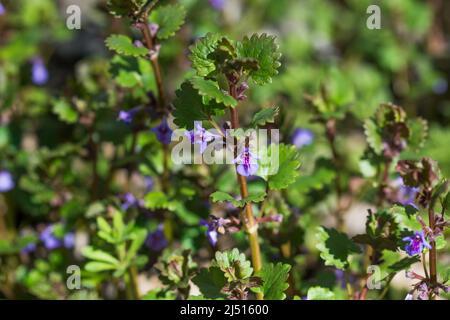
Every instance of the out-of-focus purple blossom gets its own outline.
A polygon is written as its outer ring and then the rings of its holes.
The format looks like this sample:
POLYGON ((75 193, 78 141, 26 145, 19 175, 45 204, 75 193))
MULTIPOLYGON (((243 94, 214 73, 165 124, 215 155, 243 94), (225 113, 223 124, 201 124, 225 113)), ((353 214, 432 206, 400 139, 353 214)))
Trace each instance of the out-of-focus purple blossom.
POLYGON ((336 281, 340 284, 341 288, 346 288, 346 284, 345 273, 343 270, 339 269, 335 269, 334 272, 336 279, 336 281))
POLYGON ((203 129, 202 124, 199 120, 195 122, 195 127, 192 131, 188 131, 184 134, 189 138, 191 143, 200 145, 200 153, 204 152, 209 142, 213 140, 218 136, 208 131, 204 128, 203 129))
POLYGON ((156 251, 160 251, 167 247, 168 246, 168 242, 165 236, 162 223, 160 224, 157 229, 157 230, 149 234, 146 240, 146 244, 151 250, 156 251))
POLYGON ((416 297, 420 300, 428 300, 429 298, 429 290, 428 285, 424 282, 422 282, 417 289, 418 296, 416 297))
POLYGON ((154 187, 154 180, 153 178, 149 176, 145 176, 144 179, 144 183, 146 192, 150 192, 154 187))
POLYGON ((148 26, 150 33, 152 37, 155 37, 159 29, 159 25, 155 23, 149 23, 148 26))
POLYGON ((393 188, 397 188, 398 192, 397 193, 397 197, 396 201, 402 205, 405 206, 409 205, 414 207, 414 208, 418 209, 417 205, 415 203, 416 196, 419 191, 420 191, 419 188, 411 187, 405 185, 402 178, 398 176, 393 182, 393 188))
POLYGON ((36 57, 32 59, 32 82, 36 85, 43 85, 47 83, 49 75, 48 76, 48 71, 44 64, 43 60, 39 57, 36 57))
POLYGON ((65 248, 69 249, 74 247, 75 243, 75 234, 73 232, 70 232, 66 233, 63 239, 63 244, 65 248))
POLYGON ((166 118, 164 117, 159 125, 151 130, 156 134, 157 138, 161 143, 166 145, 170 144, 172 135, 172 130, 169 126, 166 118))
POLYGON ((139 40, 135 40, 134 43, 135 46, 139 48, 140 48, 144 47, 143 43, 139 40))
POLYGON ((440 78, 434 83, 433 88, 434 93, 441 95, 446 93, 448 89, 448 83, 446 79, 442 78, 440 78))
MULTIPOLYGON (((207 238, 208 240, 213 247, 215 247, 217 243, 218 239, 218 228, 223 229, 226 223, 226 222, 223 218, 219 218, 211 216, 209 220, 204 220, 203 218, 200 222, 200 225, 208 227, 207 228, 206 232, 207 238)), ((220 233, 224 233, 224 229, 223 231, 220 233)))
POLYGON ((407 243, 405 247, 405 251, 409 254, 407 255, 413 256, 422 253, 425 247, 429 249, 431 249, 431 248, 430 244, 426 241, 423 231, 416 231, 413 236, 403 237, 403 241, 407 242, 407 243))
POLYGON ((405 298, 404 300, 413 300, 413 295, 410 293, 408 293, 405 298))
POLYGON ((1 170, 3 171, 0 171, 0 193, 8 192, 8 191, 12 190, 15 186, 15 184, 12 176, 11 173, 5 170, 1 170))
POLYGON ((245 93, 249 87, 247 83, 248 82, 243 82, 236 90, 237 100, 242 101, 246 99, 247 97, 245 93))
POLYGON ((235 164, 238 164, 237 169, 237 173, 238 171, 239 175, 247 177, 253 175, 257 172, 259 167, 256 160, 260 158, 254 154, 250 151, 248 147, 244 147, 242 151, 234 161, 235 164))
POLYGON ((130 208, 134 207, 138 207, 143 206, 143 200, 138 199, 131 193, 124 193, 126 194, 122 195, 122 201, 123 201, 121 206, 122 210, 126 211, 130 208))
POLYGON ((54 229, 53 225, 49 225, 44 229, 40 235, 40 239, 48 250, 52 250, 61 247, 62 243, 59 239, 55 237, 54 232, 53 234, 54 229))
POLYGON ((0 2, 0 16, 5 14, 6 12, 6 10, 3 4, 0 2))
POLYGON ((28 243, 26 246, 21 249, 21 252, 24 253, 28 254, 34 252, 36 248, 37 247, 35 243, 28 243))
POLYGON ((132 123, 133 120, 137 113, 142 110, 142 107, 140 106, 127 110, 123 110, 119 111, 119 114, 117 120, 121 121, 128 124, 132 123))
POLYGON ((294 131, 294 133, 292 137, 292 143, 299 149, 307 145, 309 145, 313 143, 314 139, 314 135, 312 131, 307 129, 301 128, 299 128, 294 131))
POLYGON ((215 9, 218 10, 222 10, 224 9, 226 0, 209 0, 210 5, 215 9))

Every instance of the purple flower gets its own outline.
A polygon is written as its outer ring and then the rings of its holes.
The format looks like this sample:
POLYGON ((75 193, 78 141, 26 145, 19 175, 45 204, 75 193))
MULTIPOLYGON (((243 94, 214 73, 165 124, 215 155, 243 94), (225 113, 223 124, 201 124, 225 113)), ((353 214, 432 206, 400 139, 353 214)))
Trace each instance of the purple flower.
POLYGON ((164 117, 159 125, 151 130, 156 134, 157 138, 161 143, 166 145, 170 144, 171 141, 172 131, 167 122, 167 119, 164 117))
POLYGON ((5 14, 6 12, 6 10, 2 3, 0 3, 0 16, 5 14))
POLYGON ((43 62, 42 58, 38 57, 36 57, 32 59, 32 82, 36 85, 43 85, 47 83, 48 79, 48 72, 43 62))
POLYGON ((126 193, 121 197, 123 201, 122 205, 121 206, 122 210, 126 211, 130 208, 135 207, 139 207, 143 205, 143 201, 138 199, 131 193, 126 193))
POLYGON ((210 5, 215 9, 218 10, 223 10, 223 9, 225 5, 225 0, 209 0, 210 5))
POLYGON ((307 145, 309 145, 313 143, 314 139, 314 135, 312 131, 307 129, 299 128, 294 131, 294 133, 292 139, 292 143, 299 149, 307 145))
POLYGON ((36 244, 34 243, 29 243, 21 249, 21 252, 24 253, 28 254, 35 251, 36 247, 36 244))
POLYGON ((340 269, 335 269, 334 272, 336 279, 336 281, 340 284, 341 288, 345 288, 346 286, 346 280, 344 271, 340 269))
POLYGON ((200 153, 204 152, 209 142, 213 140, 218 136, 212 133, 211 133, 204 128, 202 127, 202 123, 198 121, 195 122, 195 127, 192 131, 188 131, 184 134, 189 138, 191 143, 200 145, 200 153))
POLYGON ((63 240, 63 244, 65 248, 69 249, 74 247, 75 243, 75 234, 73 232, 69 232, 64 236, 63 240))
POLYGON ((119 113, 117 120, 121 121, 127 124, 133 123, 132 122, 135 116, 142 108, 141 106, 137 107, 136 107, 129 110, 121 110, 119 113))
POLYGON ((152 250, 155 251, 160 251, 164 249, 164 248, 168 246, 168 242, 164 234, 163 228, 163 224, 160 224, 157 229, 157 230, 149 234, 146 241, 146 245, 152 250))
POLYGON ((394 180, 393 185, 395 187, 396 187, 398 191, 397 196, 397 202, 404 206, 410 205, 417 209, 418 209, 417 205, 415 203, 416 196, 419 191, 419 188, 411 187, 405 185, 402 178, 400 177, 394 180))
POLYGON ((256 161, 256 160, 260 158, 258 157, 251 152, 248 147, 244 147, 241 153, 234 161, 234 163, 238 164, 237 169, 237 173, 238 171, 239 175, 247 177, 253 175, 257 172, 259 167, 256 161))
POLYGON ((215 247, 217 243, 218 239, 218 229, 224 229, 225 224, 226 222, 223 218, 219 218, 212 216, 211 215, 209 220, 204 220, 203 218, 200 222, 200 225, 208 227, 207 228, 206 234, 208 240, 213 247, 215 247))
POLYGON ((404 300, 413 300, 413 295, 410 293, 408 293, 405 298, 404 300))
POLYGON ((150 192, 153 189, 154 185, 154 180, 153 178, 149 176, 145 176, 144 179, 144 183, 146 192, 150 192))
POLYGON ((424 247, 431 249, 431 247, 429 243, 425 239, 423 231, 416 231, 413 236, 404 237, 402 240, 406 242, 405 251, 409 254, 407 255, 413 256, 419 254, 423 251, 424 247))
POLYGON ((0 193, 7 192, 11 190, 15 187, 15 184, 12 176, 11 173, 5 170, 1 170, 3 171, 0 171, 0 193))
POLYGON ((40 235, 40 239, 48 250, 52 250, 61 247, 62 244, 60 240, 54 236, 53 229, 53 225, 49 225, 44 229, 40 235))

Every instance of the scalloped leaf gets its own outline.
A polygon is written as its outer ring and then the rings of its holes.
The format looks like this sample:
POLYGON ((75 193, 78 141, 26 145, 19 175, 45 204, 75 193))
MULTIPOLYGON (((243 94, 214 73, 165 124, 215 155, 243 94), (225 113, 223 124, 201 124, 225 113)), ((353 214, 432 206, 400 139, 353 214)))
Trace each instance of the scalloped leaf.
POLYGON ((316 236, 318 243, 315 247, 321 252, 320 256, 324 261, 326 266, 335 266, 336 268, 344 270, 349 266, 349 259, 350 255, 356 253, 360 253, 360 249, 353 241, 348 238, 346 234, 340 232, 334 229, 329 229, 325 227, 318 227, 318 232, 317 230, 316 236))
POLYGON ((146 4, 147 0, 108 0, 107 5, 108 11, 113 15, 117 17, 121 17, 138 14, 144 6, 146 4))
POLYGON ((217 251, 215 255, 215 259, 212 263, 212 267, 217 267, 221 269, 229 283, 238 280, 244 280, 249 278, 253 273, 253 269, 250 262, 245 257, 244 253, 240 253, 238 249, 234 248, 233 250, 221 252, 217 251))
POLYGON ((253 194, 250 195, 246 198, 242 200, 237 200, 231 195, 225 192, 220 191, 216 191, 210 195, 212 201, 215 202, 229 202, 235 206, 236 207, 243 207, 248 203, 258 203, 263 201, 266 195, 266 193, 264 192, 260 192, 253 194))
POLYGON ((205 100, 193 86, 190 82, 184 82, 181 86, 181 88, 176 91, 176 98, 173 103, 175 107, 173 114, 174 118, 174 123, 180 127, 191 129, 194 127, 194 122, 197 121, 208 120, 210 116, 220 115, 224 113, 225 105, 219 104, 214 101, 205 102, 205 100))
POLYGON ((261 159, 258 161, 260 166, 257 174, 267 181, 270 189, 274 189, 278 190, 283 189, 294 183, 299 175, 299 168, 301 164, 298 151, 294 146, 282 144, 271 144, 265 153, 260 155, 261 159))
POLYGON ((223 37, 219 35, 214 33, 208 33, 203 37, 197 40, 190 48, 191 53, 189 57, 192 63, 192 67, 196 70, 197 75, 201 77, 206 77, 212 72, 216 70, 215 64, 213 59, 209 55, 215 51, 218 46, 219 40, 223 37))
POLYGON ((255 114, 253 117, 251 124, 253 127, 262 126, 263 126, 268 123, 273 123, 275 122, 275 118, 279 113, 279 107, 274 107, 272 108, 267 108, 263 109, 255 114))
POLYGON ((414 119, 408 120, 407 124, 410 132, 410 135, 408 139, 408 148, 412 151, 416 152, 423 148, 427 138, 428 134, 428 124, 426 120, 421 118, 416 118, 414 119))
POLYGON ((259 293, 263 293, 264 299, 269 300, 283 300, 287 297, 284 292, 289 286, 287 281, 291 267, 289 264, 284 264, 280 262, 276 264, 271 263, 269 264, 265 264, 261 270, 255 275, 259 277, 263 280, 262 286, 252 289, 252 291, 259 293))
POLYGON ((364 122, 364 130, 366 137, 367 142, 372 149, 376 154, 381 154, 383 150, 383 144, 382 137, 379 132, 378 128, 376 124, 373 120, 369 119, 364 122))
POLYGON ((111 50, 113 50, 122 55, 129 56, 133 56, 137 57, 146 55, 148 53, 148 49, 143 47, 138 47, 133 44, 131 39, 128 36, 115 34, 108 37, 105 41, 106 46, 111 50))
POLYGON ((166 5, 158 7, 157 9, 153 11, 149 19, 150 21, 158 24, 159 28, 157 34, 157 39, 167 39, 173 36, 181 27, 184 24, 186 16, 186 10, 184 6, 180 4, 176 4, 174 5, 166 5))
POLYGON ((217 103, 221 103, 229 107, 234 107, 237 105, 237 101, 226 92, 220 89, 219 85, 216 82, 198 77, 193 77, 190 81, 194 88, 198 90, 199 94, 209 99, 214 99, 217 103))
POLYGON ((278 68, 282 65, 279 61, 281 57, 281 53, 279 52, 279 48, 275 41, 275 36, 270 36, 264 33, 260 35, 256 34, 252 35, 250 38, 246 36, 242 41, 237 44, 237 48, 238 58, 248 58, 255 59, 258 63, 259 68, 256 70, 249 69, 249 75, 255 83, 261 85, 272 82, 272 77, 278 74, 278 68))

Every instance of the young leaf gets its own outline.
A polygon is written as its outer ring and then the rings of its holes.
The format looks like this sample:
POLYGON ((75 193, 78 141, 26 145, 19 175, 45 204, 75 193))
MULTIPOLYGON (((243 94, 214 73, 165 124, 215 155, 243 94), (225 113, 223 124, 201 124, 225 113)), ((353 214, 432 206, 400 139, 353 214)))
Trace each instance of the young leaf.
POLYGON ((260 272, 256 274, 261 278, 263 282, 262 286, 257 288, 256 292, 262 292, 265 300, 283 300, 287 297, 284 292, 289 286, 287 282, 288 277, 291 266, 287 264, 278 263, 275 265, 272 263, 268 264, 265 264, 260 272))
POLYGON ((349 264, 349 256, 354 253, 359 253, 360 251, 359 247, 352 241, 348 238, 346 234, 341 233, 334 229, 330 229, 323 227, 319 227, 316 236, 318 243, 315 247, 321 252, 320 254, 321 258, 325 261, 325 265, 334 266, 339 269, 343 270, 347 268, 349 264))
POLYGON ((251 123, 253 127, 262 126, 263 126, 268 123, 274 123, 275 119, 279 112, 279 107, 276 107, 272 108, 265 108, 258 112, 253 116, 252 123, 251 123))
POLYGON ((231 195, 225 192, 220 191, 216 191, 210 195, 212 201, 215 202, 229 202, 235 206, 236 207, 243 207, 248 203, 252 203, 250 202, 257 203, 263 201, 267 193, 263 192, 259 192, 254 194, 249 195, 247 198, 241 200, 237 200, 231 195))
POLYGON ((94 261, 90 262, 88 262, 85 267, 86 270, 90 272, 99 272, 112 270, 116 270, 116 266, 113 265, 109 263, 94 261))
POLYGON ((105 40, 106 45, 109 49, 113 50, 122 55, 127 56, 143 56, 148 53, 148 49, 142 47, 138 47, 133 44, 130 38, 124 35, 111 35, 105 40))
POLYGON ((62 121, 71 124, 75 123, 78 119, 78 114, 77 112, 67 101, 63 100, 57 100, 54 104, 53 108, 53 112, 58 115, 58 118, 62 121))
POLYGON ((198 275, 193 278, 193 283, 198 286, 198 287, 205 298, 212 299, 224 298, 225 296, 221 291, 224 286, 226 285, 227 281, 225 277, 223 272, 217 267, 211 267, 208 269, 202 269, 198 275))
POLYGON ((308 289, 307 296, 307 300, 335 300, 335 294, 329 289, 316 286, 317 287, 312 287, 308 289))
POLYGON ((408 126, 410 133, 408 140, 408 148, 412 151, 416 152, 420 150, 424 146, 428 133, 428 126, 427 121, 421 118, 416 118, 408 120, 408 126))
POLYGON ((274 189, 278 190, 283 189, 294 183, 299 175, 299 171, 298 170, 300 166, 299 154, 296 148, 292 145, 278 144, 280 145, 271 144, 269 148, 264 154, 260 155, 261 159, 259 161, 260 168, 257 174, 267 181, 270 189, 274 189))
POLYGON ((119 265, 119 261, 114 257, 108 253, 100 250, 95 250, 92 246, 88 246, 82 249, 82 255, 92 260, 96 260, 101 262, 108 263, 115 266, 119 265))
POLYGON ((248 279, 252 275, 253 271, 250 261, 247 260, 244 254, 239 252, 237 248, 232 249, 234 250, 221 252, 217 251, 215 255, 215 259, 211 266, 220 268, 229 282, 248 279))
POLYGON ((366 136, 367 142, 376 154, 381 154, 381 153, 383 149, 383 143, 382 138, 378 130, 378 128, 376 124, 373 120, 370 119, 365 121, 364 126, 364 131, 366 136))
POLYGON ((237 105, 237 101, 226 92, 220 89, 219 85, 215 82, 211 80, 207 80, 199 77, 193 77, 190 81, 193 86, 198 92, 201 96, 206 97, 210 99, 214 99, 218 104, 224 104, 225 106, 234 107, 237 105))
POLYGON ((255 34, 250 37, 245 37, 242 41, 237 44, 237 52, 239 58, 250 58, 255 59, 258 63, 259 68, 256 70, 252 70, 248 73, 255 83, 261 85, 272 82, 272 77, 278 74, 277 70, 281 65, 279 61, 281 54, 278 49, 278 46, 275 41, 275 37, 264 34, 259 35, 255 34))
POLYGON ((196 41, 196 43, 190 47, 191 53, 189 57, 192 63, 192 67, 196 70, 198 76, 203 77, 207 76, 216 69, 214 62, 215 61, 208 56, 214 52, 218 45, 219 40, 222 38, 220 35, 213 33, 208 33, 203 37, 196 41))
POLYGON ((158 39, 166 39, 174 35, 181 27, 184 23, 186 15, 186 11, 184 7, 180 3, 175 5, 167 5, 161 6, 154 10, 151 15, 149 21, 158 24, 159 28, 157 34, 158 39))

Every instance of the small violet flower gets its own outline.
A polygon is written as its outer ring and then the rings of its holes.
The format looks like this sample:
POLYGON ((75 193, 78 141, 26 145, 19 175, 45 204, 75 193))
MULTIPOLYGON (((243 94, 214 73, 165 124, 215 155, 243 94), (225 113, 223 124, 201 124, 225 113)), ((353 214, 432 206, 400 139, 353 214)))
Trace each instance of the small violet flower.
POLYGON ((23 253, 29 254, 35 251, 36 247, 37 247, 35 243, 30 243, 28 244, 24 247, 21 249, 22 254, 23 253))
POLYGON ((159 125, 151 130, 156 134, 157 138, 161 143, 166 145, 170 144, 173 130, 168 126, 167 119, 164 117, 159 125))
POLYGON ((138 199, 131 193, 126 193, 121 197, 123 202, 121 206, 122 210, 126 211, 130 208, 134 207, 138 207, 143 206, 143 201, 138 199))
POLYGON ((307 129, 301 128, 297 128, 294 132, 292 139, 292 143, 299 149, 307 145, 309 145, 313 143, 314 139, 314 135, 312 131, 307 129))
POLYGON ((12 190, 15 186, 15 184, 12 176, 11 173, 5 170, 1 170, 3 171, 0 171, 0 193, 8 192, 8 191, 12 190))
POLYGON ((223 10, 223 9, 225 6, 225 1, 227 0, 209 0, 210 5, 215 9, 218 10, 223 10))
POLYGON ((225 219, 221 218, 211 217, 208 221, 203 219, 200 221, 200 225, 208 227, 207 228, 206 234, 208 240, 213 247, 215 247, 217 243, 218 239, 218 229, 220 229, 221 233, 224 233, 224 227, 226 223, 225 219))
POLYGON ((411 187, 405 185, 402 178, 398 176, 398 178, 394 180, 393 185, 395 189, 396 187, 398 191, 397 194, 397 202, 404 206, 412 206, 417 209, 418 209, 417 205, 415 203, 416 196, 419 191, 419 188, 411 187))
POLYGON ((149 192, 153 190, 154 186, 154 180, 153 178, 149 176, 145 176, 144 179, 144 183, 146 192, 149 192))
POLYGON ((38 57, 36 57, 32 59, 32 82, 36 85, 43 85, 47 83, 48 79, 48 72, 43 62, 42 58, 38 57))
POLYGON ((419 254, 423 251, 424 247, 431 249, 431 248, 430 244, 426 241, 423 231, 416 231, 413 236, 403 237, 403 241, 407 242, 406 246, 405 247, 405 251, 409 254, 407 255, 413 256, 419 254))
POLYGON ((142 110, 142 107, 138 106, 140 107, 136 107, 129 110, 123 110, 119 111, 118 117, 117 120, 121 121, 127 124, 133 123, 132 122, 137 113, 141 110, 142 110))
POLYGON ((163 228, 163 224, 160 224, 157 229, 157 230, 149 234, 146 240, 146 244, 151 250, 156 251, 160 251, 164 249, 164 248, 168 246, 168 242, 164 234, 163 228))
POLYGON ((208 142, 210 142, 215 139, 214 138, 218 137, 218 136, 212 133, 211 133, 204 128, 202 127, 202 123, 196 121, 195 123, 195 127, 193 130, 185 132, 185 135, 189 138, 191 143, 194 144, 199 144, 200 146, 200 153, 204 152, 208 144, 208 142))
POLYGON ((0 16, 5 14, 6 12, 6 10, 2 3, 0 3, 0 16))
POLYGON ((248 147, 244 147, 242 151, 234 161, 235 164, 238 164, 237 169, 237 173, 238 171, 239 175, 247 177, 253 175, 257 172, 259 167, 256 160, 260 158, 259 157, 255 155, 250 151, 248 147))
POLYGON ((53 250, 59 248, 63 246, 68 249, 73 247, 74 245, 74 233, 72 232, 67 233, 62 239, 57 238, 54 234, 54 229, 53 225, 49 225, 44 229, 40 235, 40 239, 48 250, 53 250))

